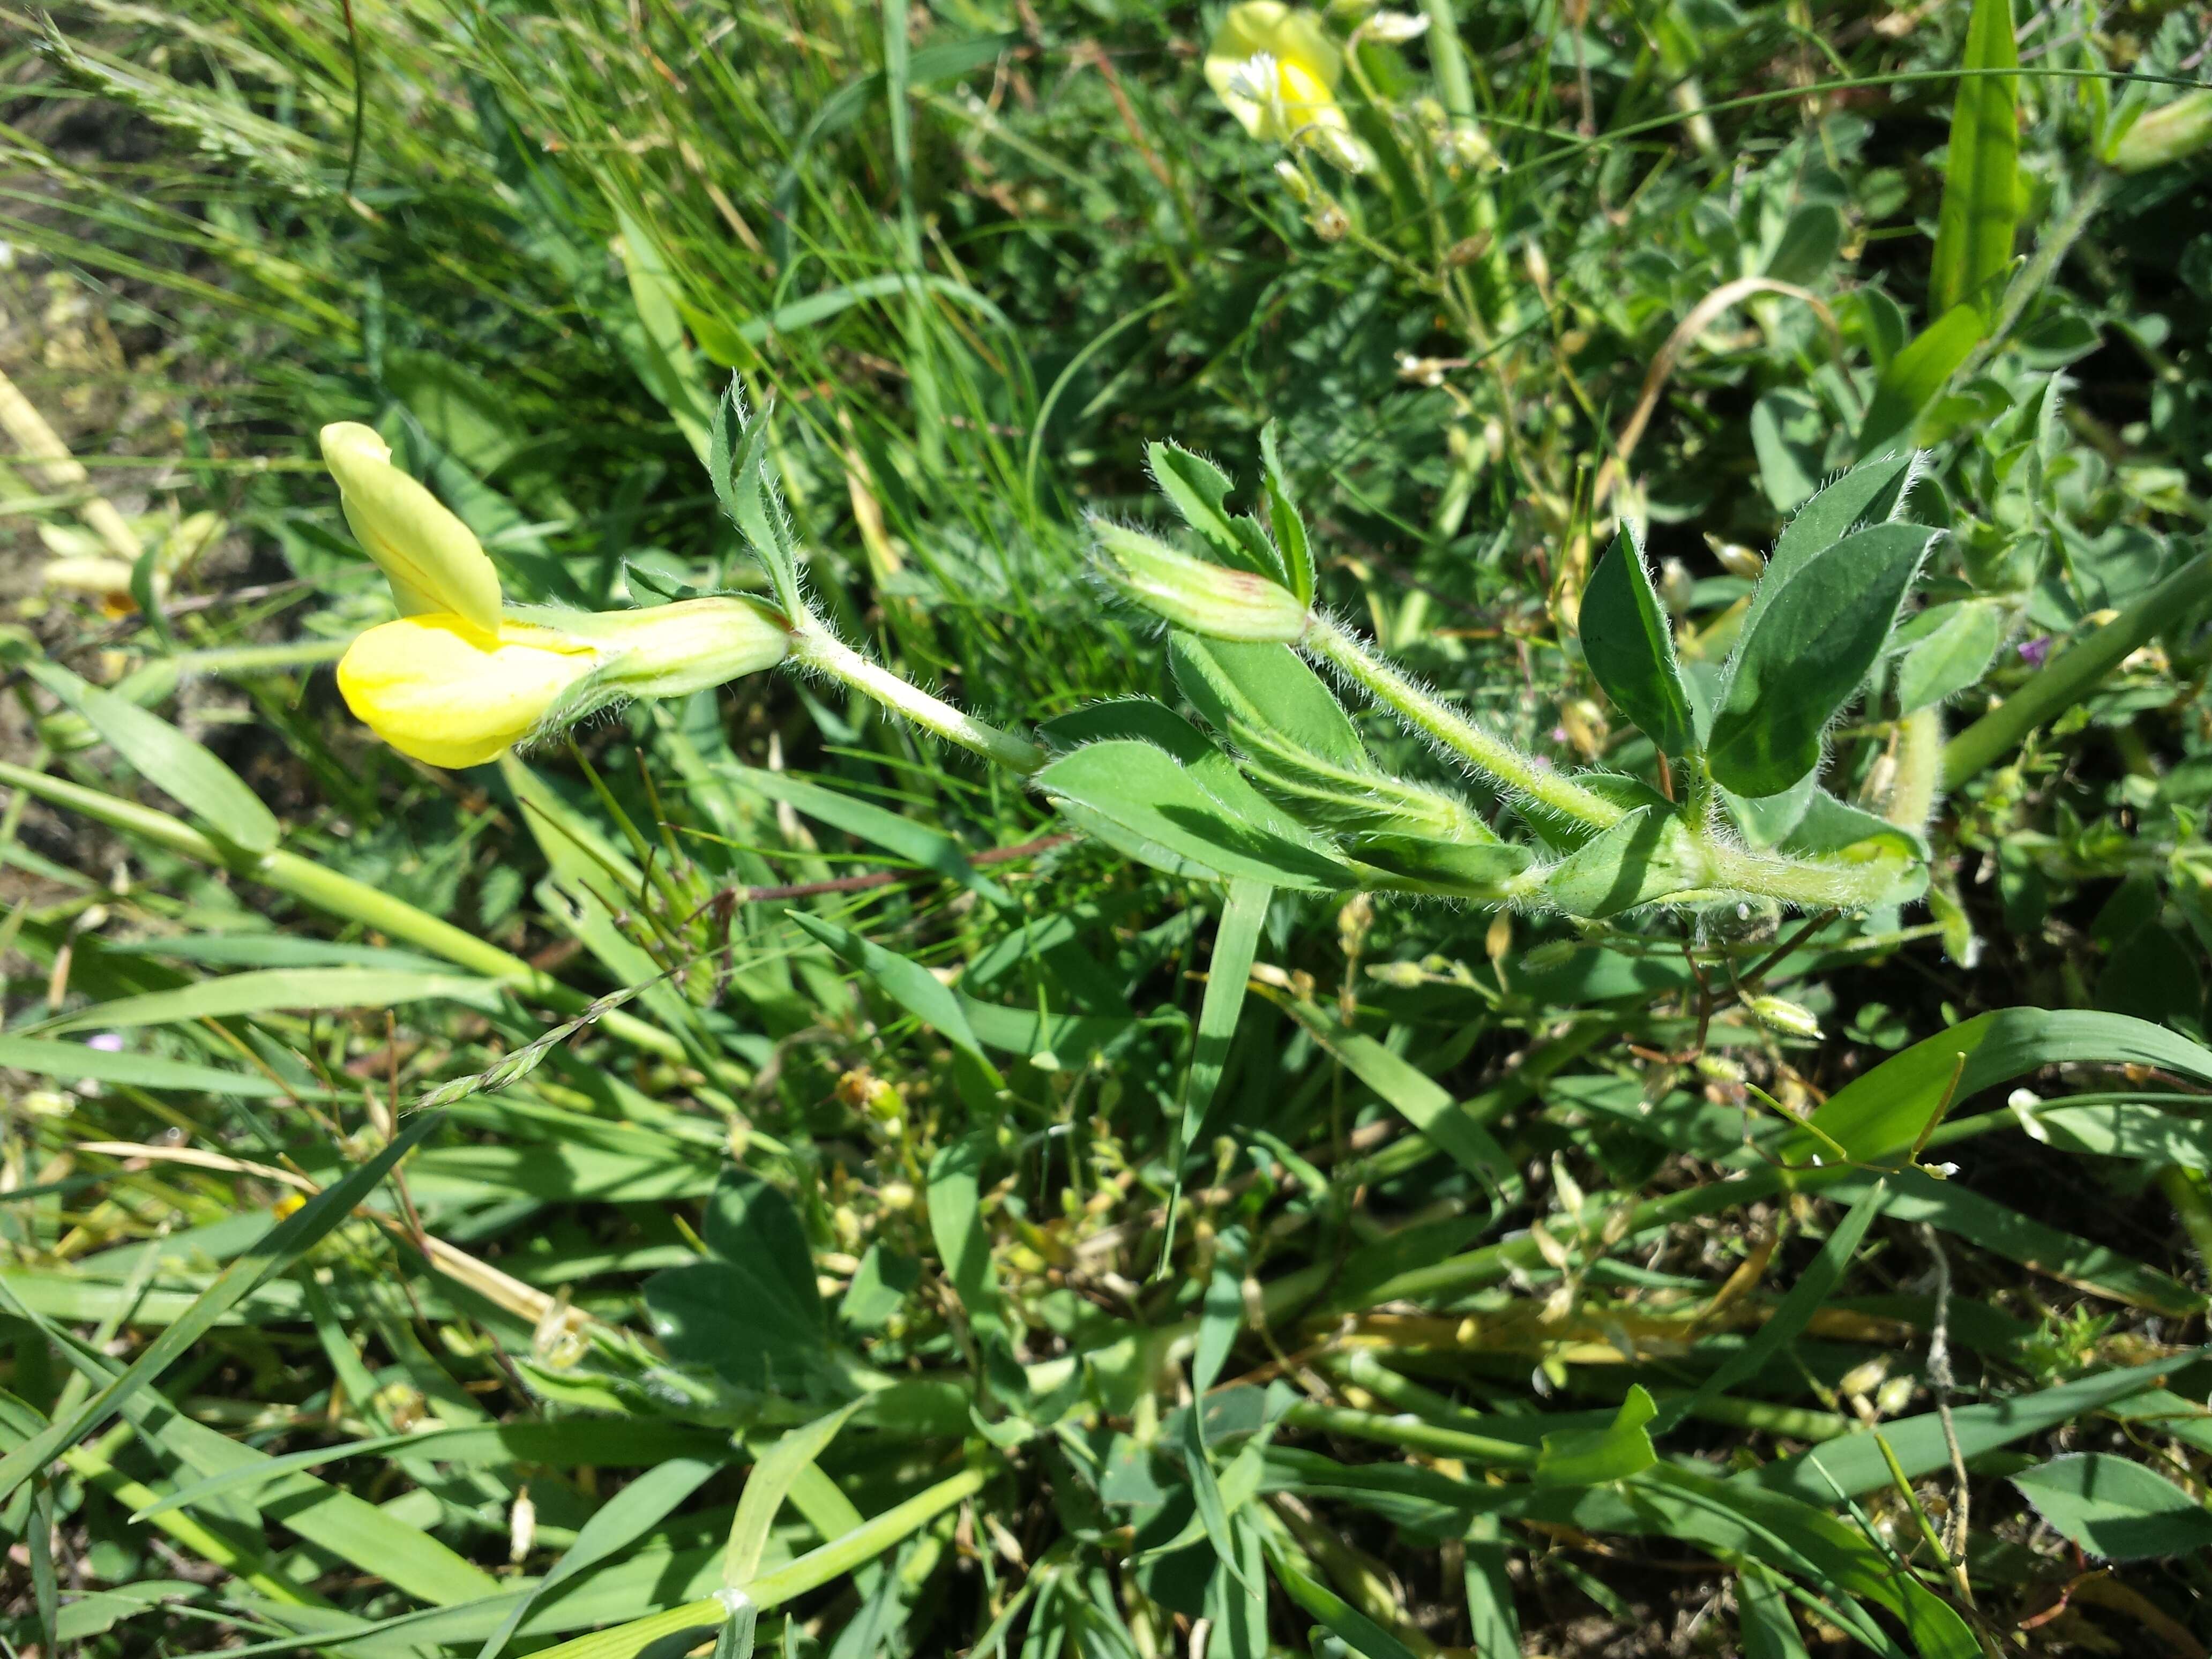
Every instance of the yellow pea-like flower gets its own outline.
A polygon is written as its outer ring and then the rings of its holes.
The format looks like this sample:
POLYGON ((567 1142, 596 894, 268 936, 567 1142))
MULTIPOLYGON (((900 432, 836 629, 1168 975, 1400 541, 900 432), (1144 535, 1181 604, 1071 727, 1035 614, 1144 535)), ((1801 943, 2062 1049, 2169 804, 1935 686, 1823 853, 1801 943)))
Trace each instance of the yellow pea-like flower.
POLYGON ((430 764, 459 769, 488 762, 531 733, 599 671, 602 653, 592 642, 554 629, 505 620, 489 634, 453 613, 412 615, 369 629, 356 638, 337 666, 340 693, 354 714, 393 748, 430 764))
POLYGON ((1210 87, 1240 124, 1255 137, 1287 142, 1302 136, 1318 138, 1349 136, 1349 123, 1334 93, 1342 72, 1342 57, 1315 13, 1283 3, 1283 0, 1244 0, 1231 8, 1207 50, 1203 69, 1210 87))
POLYGON ((358 541, 386 576, 400 610, 405 615, 448 615, 486 635, 497 635, 501 628, 501 591, 496 572, 474 534, 422 483, 390 463, 391 450, 373 428, 353 422, 323 427, 319 438, 325 463, 339 487, 345 516, 358 541))
POLYGON ((454 769, 483 763, 540 730, 556 728, 625 698, 680 696, 775 665, 790 654, 792 636, 781 617, 749 598, 720 596, 625 611, 592 613, 534 608, 508 611, 491 635, 449 613, 409 616, 357 636, 337 667, 338 688, 353 713, 392 747, 429 763, 454 769))

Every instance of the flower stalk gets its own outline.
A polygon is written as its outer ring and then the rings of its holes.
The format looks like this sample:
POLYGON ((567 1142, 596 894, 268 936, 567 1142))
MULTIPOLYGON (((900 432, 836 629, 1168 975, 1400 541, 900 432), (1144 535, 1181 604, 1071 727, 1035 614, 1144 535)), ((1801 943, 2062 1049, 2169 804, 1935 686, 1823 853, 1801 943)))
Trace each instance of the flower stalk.
POLYGON ((793 659, 798 664, 839 680, 873 698, 886 708, 939 737, 969 750, 1026 778, 1041 769, 1048 759, 1045 751, 1035 744, 974 717, 908 683, 845 645, 818 618, 809 613, 800 621, 793 635, 793 659))

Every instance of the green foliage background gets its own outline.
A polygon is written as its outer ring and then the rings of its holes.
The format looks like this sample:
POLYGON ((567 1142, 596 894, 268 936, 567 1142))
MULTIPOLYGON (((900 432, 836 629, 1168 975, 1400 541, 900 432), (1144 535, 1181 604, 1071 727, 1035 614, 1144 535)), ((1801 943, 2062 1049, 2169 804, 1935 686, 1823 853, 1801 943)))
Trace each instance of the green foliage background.
MULTIPOLYGON (((2212 162, 2109 167, 2124 125, 2202 75, 2203 20, 2185 9, 1914 7, 1430 0, 1425 38, 1367 51, 1343 94, 1382 165, 1304 204, 1204 90, 1211 9, 1097 4, 131 4, 0 12, 6 374, 91 471, 0 460, 18 595, 4 761, 5 1140, 0 1146, 0 1522, 16 1650, 514 1652, 917 1653, 1261 1653, 1976 1651, 2206 1644, 2207 1332, 2208 649, 2196 576, 2211 481, 2212 162), (1936 708, 1953 734, 1924 900, 1855 918, 1656 915, 1601 926, 1177 881, 1073 836, 1041 799, 824 683, 774 678, 621 714, 495 769, 431 773, 370 742, 319 671, 387 605, 312 454, 322 422, 370 421, 485 540, 514 599, 609 605, 667 585, 760 585, 700 465, 729 377, 778 412, 774 462, 824 614, 909 678, 1009 725, 1170 687, 1163 641, 1085 573, 1085 512, 1162 526, 1144 446, 1170 436, 1255 485, 1267 421, 1315 536, 1323 600, 1434 687, 1552 762, 1660 774, 1584 665, 1574 605, 1620 511, 1643 518, 1686 672, 1711 672, 1741 624, 1752 562, 1823 481, 1887 439, 1927 448, 1913 513, 1942 531, 1905 632, 1828 747, 1826 787, 1879 809, 1895 792, 1902 716, 1936 708), (88 506, 119 505, 136 564, 70 586, 52 561, 116 557, 88 506), (1477 123, 1497 165, 1435 143, 1455 115, 1477 123)), ((1451 781, 1421 744, 1364 714, 1362 734, 1397 770, 1451 781)))

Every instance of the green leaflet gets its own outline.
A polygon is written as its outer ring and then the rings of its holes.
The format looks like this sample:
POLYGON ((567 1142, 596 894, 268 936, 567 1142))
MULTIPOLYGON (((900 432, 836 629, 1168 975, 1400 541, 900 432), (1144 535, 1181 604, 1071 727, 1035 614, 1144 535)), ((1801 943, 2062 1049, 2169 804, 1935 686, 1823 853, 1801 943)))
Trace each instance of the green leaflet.
POLYGON ((1786 562, 1778 556, 1757 591, 1729 665, 1724 686, 1712 723, 1706 758, 1714 780, 1739 794, 1758 798, 1786 791, 1819 764, 1825 729, 1855 695, 1887 640, 1934 532, 1915 525, 1883 524, 1849 535, 1826 547, 1786 562))
POLYGON ((1695 742, 1691 704, 1676 663, 1671 621, 1652 587, 1639 538, 1625 527, 1590 577, 1582 598, 1577 629, 1590 670, 1612 702, 1669 756, 1689 754, 1695 742))
POLYGON ((1275 545, 1282 559, 1291 592, 1302 605, 1311 605, 1315 592, 1315 572, 1309 535, 1303 517, 1291 492, 1277 447, 1277 423, 1271 420, 1261 430, 1262 478, 1268 519, 1275 545))
POLYGON ((712 1368, 738 1386, 764 1392, 795 1393, 825 1363, 829 1345, 828 1322, 815 1279, 812 1253, 796 1212, 781 1192, 748 1170, 725 1169, 707 1204, 704 1235, 708 1254, 699 1261, 663 1270, 647 1280, 644 1293, 655 1332, 676 1359, 712 1368))
POLYGON ((1600 919, 1705 886, 1708 878, 1705 865, 1681 818, 1660 807, 1643 805, 1588 841, 1549 873, 1543 888, 1547 897, 1568 914, 1600 919))
POLYGON ((1765 274, 1773 280, 1802 285, 1810 284, 1824 274, 1844 244, 1845 228, 1842 212, 1832 201, 1813 200, 1802 203, 1790 215, 1766 261, 1765 274))
POLYGON ((1334 696, 1290 646, 1213 641, 1178 631, 1170 636, 1170 659, 1178 687, 1207 721, 1240 746, 1295 764, 1302 763, 1351 782, 1364 782, 1378 775, 1360 737, 1334 696))
POLYGON ((767 447, 774 414, 773 404, 750 416, 744 407, 739 381, 733 376, 723 396, 716 403, 704 458, 718 503, 769 575, 778 602, 791 618, 801 617, 805 610, 799 583, 798 552, 788 522, 766 469, 767 447), (731 433, 733 421, 740 439, 733 453, 731 433))
POLYGON ((988 1132, 977 1132, 942 1148, 933 1159, 928 1173, 928 1216, 932 1234, 948 1275, 971 1322, 984 1332, 1003 1332, 1004 1326, 998 1282, 981 1215, 981 1174, 994 1144, 988 1132))
POLYGON ((1985 318, 1994 312, 2011 258, 2020 208, 2016 76, 1989 71, 2016 69, 2019 62, 2010 0, 1974 0, 1961 68, 1969 72, 1959 82, 1953 109, 1944 187, 1930 275, 1930 309, 1938 315, 1961 305, 1973 307, 1985 318))
POLYGON ((1904 504, 1902 484, 1917 459, 1909 452, 1861 462, 1809 498, 1783 530, 1775 544, 1766 573, 1770 576, 1786 572, 1810 556, 1841 540, 1881 507, 1887 497, 1893 506, 1883 518, 1898 518, 1904 504))
POLYGON ((1905 647, 1895 668, 1897 708, 1900 715, 1942 702, 1978 684, 1993 662, 2002 640, 2002 616, 1997 605, 1985 600, 1966 600, 1929 608, 1899 630, 1894 642, 1905 647))
POLYGON ((1153 442, 1146 449, 1155 483, 1204 543, 1212 556, 1224 564, 1252 572, 1289 587, 1292 576, 1259 523, 1247 515, 1231 515, 1224 503, 1233 481, 1211 462, 1170 442, 1153 442))
POLYGON ((1276 886, 1311 891, 1338 890, 1353 884, 1351 871, 1319 848, 1289 839, 1261 818, 1223 802, 1165 751, 1147 744, 1121 740, 1092 744, 1051 763, 1039 773, 1036 781, 1058 800, 1079 809, 1070 816, 1087 828, 1097 828, 1123 849, 1173 873, 1210 874, 1219 879, 1243 878, 1276 886), (1163 848, 1169 863, 1151 851, 1163 848))

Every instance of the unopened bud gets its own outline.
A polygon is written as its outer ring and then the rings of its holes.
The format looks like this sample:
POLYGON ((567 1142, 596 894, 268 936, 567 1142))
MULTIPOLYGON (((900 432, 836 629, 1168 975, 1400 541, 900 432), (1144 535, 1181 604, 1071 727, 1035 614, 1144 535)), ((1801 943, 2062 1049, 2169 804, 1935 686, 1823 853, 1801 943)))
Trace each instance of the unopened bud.
POLYGON ((1428 976, 1418 963, 1397 961, 1372 964, 1366 969, 1370 977, 1388 987, 1399 989, 1414 989, 1426 982, 1428 976))
POLYGON ((526 1559, 536 1545, 537 1512, 526 1484, 518 1491, 512 1503, 510 1512, 509 1565, 520 1567, 526 1559))
POLYGON ((2191 91, 2142 116, 2128 127, 2111 149, 2109 159, 2115 170, 2128 174, 2191 156, 2212 142, 2212 88, 2191 91))
POLYGON ((1205 637, 1243 642, 1294 642, 1304 635, 1310 620, 1307 610, 1289 591, 1264 576, 1191 557, 1141 532, 1103 520, 1093 520, 1102 571, 1120 592, 1173 624, 1205 637))
POLYGON ((1776 996, 1759 995, 1748 999, 1746 1007, 1760 1024, 1778 1033, 1810 1039, 1819 1039, 1823 1034, 1816 1018, 1810 1011, 1794 1002, 1776 996))
POLYGON ((1708 533, 1707 543, 1717 560, 1729 574, 1750 580, 1757 580, 1764 573, 1766 564, 1764 557, 1752 549, 1740 544, 1724 542, 1708 533))
POLYGON ((1327 244, 1341 240, 1350 231, 1350 221, 1341 207, 1334 201, 1323 198, 1308 217, 1308 224, 1318 239, 1327 244))
POLYGON ((1470 264, 1483 257, 1491 246, 1493 238, 1488 231, 1483 231, 1455 242, 1444 252, 1442 262, 1449 268, 1459 268, 1470 264))
POLYGON ((1887 1357, 1880 1357, 1866 1361, 1847 1371, 1836 1385, 1839 1393, 1847 1395, 1865 1395, 1878 1388, 1887 1376, 1890 1363, 1887 1357))
POLYGON ((1724 1084, 1740 1084, 1744 1081, 1745 1074, 1741 1066, 1733 1060, 1723 1054, 1709 1051, 1696 1056, 1692 1065, 1698 1074, 1710 1081, 1724 1084))
POLYGON ((1374 164, 1374 157, 1364 143, 1345 129, 1333 125, 1319 125, 1307 128, 1300 136, 1300 140, 1345 173, 1358 176, 1370 170, 1374 164))
POLYGON ((1430 20, 1425 15, 1381 10, 1370 15, 1361 27, 1359 33, 1379 42, 1394 45, 1406 43, 1419 38, 1428 30, 1430 20))
POLYGON ((1470 168, 1488 171, 1502 170, 1503 163, 1482 130, 1469 123, 1457 123, 1443 131, 1437 140, 1438 156, 1446 167, 1455 171, 1470 168))
POLYGON ((1528 951, 1521 959, 1521 965, 1525 971, 1542 973, 1564 965, 1571 960, 1580 947, 1575 941, 1555 939, 1538 945, 1528 951))
POLYGON ((1533 239, 1524 244, 1524 264, 1531 283, 1540 296, 1548 294, 1550 283, 1550 270, 1547 258, 1539 242, 1533 239))
POLYGON ((1313 198, 1313 188, 1304 172, 1292 161, 1285 158, 1275 162, 1274 172, 1293 202, 1304 207, 1313 198))

